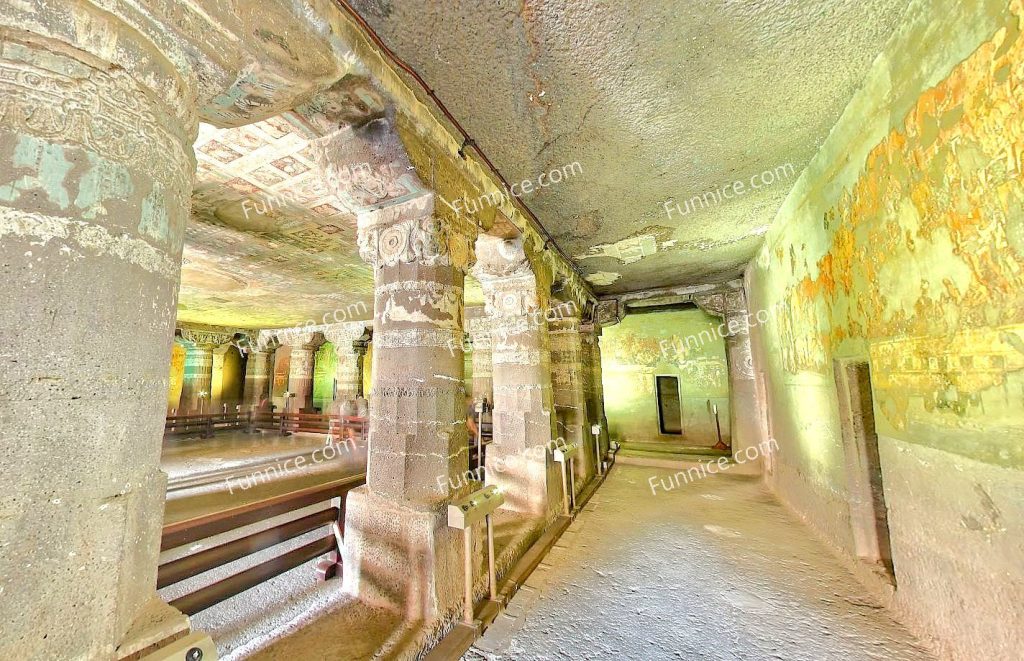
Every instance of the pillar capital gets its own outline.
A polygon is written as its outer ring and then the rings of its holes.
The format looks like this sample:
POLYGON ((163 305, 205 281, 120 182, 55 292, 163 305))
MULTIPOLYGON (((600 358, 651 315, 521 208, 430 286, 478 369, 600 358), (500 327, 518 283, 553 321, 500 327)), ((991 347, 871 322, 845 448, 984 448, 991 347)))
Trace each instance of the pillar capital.
POLYGON ((703 294, 693 294, 690 300, 709 315, 720 317, 726 317, 732 314, 746 313, 746 301, 742 290, 735 290, 731 291, 717 292, 703 294))
POLYGON ((537 277, 526 253, 522 238, 506 239, 489 235, 481 235, 475 240, 477 261, 472 270, 473 275, 481 282, 484 295, 486 314, 490 317, 520 317, 539 311, 542 306, 537 284, 537 277))
POLYGON ((434 194, 430 193, 418 198, 374 211, 361 213, 358 217, 358 244, 361 258, 375 268, 391 267, 403 264, 418 264, 424 266, 455 267, 467 273, 474 261, 473 241, 475 237, 475 227, 471 225, 456 227, 454 223, 444 221, 434 213, 434 194))
POLYGON ((493 283, 508 278, 534 277, 534 273, 526 253, 522 237, 507 239, 482 233, 476 240, 476 251, 477 261, 472 271, 473 275, 482 282, 493 283))
POLYGON ((326 326, 322 330, 325 339, 334 346, 336 353, 345 355, 354 353, 352 343, 366 333, 367 326, 372 324, 372 322, 363 322, 348 322, 326 326))
POLYGON ((316 332, 290 332, 279 334, 279 339, 285 344, 293 349, 312 350, 316 348, 316 332))
POLYGON ((180 328, 181 336, 184 340, 191 343, 198 348, 206 350, 210 350, 228 343, 233 339, 234 335, 229 333, 189 328, 180 328))
POLYGON ((582 323, 578 313, 574 314, 571 310, 568 314, 561 315, 553 319, 549 319, 549 333, 554 336, 568 334, 580 334, 582 329, 582 323))
MULTIPOLYGON (((474 261, 473 243, 477 228, 466 220, 444 220, 435 213, 435 194, 419 179, 396 130, 393 112, 357 125, 347 125, 348 116, 338 116, 337 105, 320 98, 298 109, 309 122, 324 131, 341 126, 314 142, 314 152, 327 185, 357 217, 357 239, 361 258, 375 268, 391 267, 403 264, 418 264, 423 266, 456 267, 466 273, 474 261)), ((333 90, 327 90, 322 96, 329 97, 333 90)))

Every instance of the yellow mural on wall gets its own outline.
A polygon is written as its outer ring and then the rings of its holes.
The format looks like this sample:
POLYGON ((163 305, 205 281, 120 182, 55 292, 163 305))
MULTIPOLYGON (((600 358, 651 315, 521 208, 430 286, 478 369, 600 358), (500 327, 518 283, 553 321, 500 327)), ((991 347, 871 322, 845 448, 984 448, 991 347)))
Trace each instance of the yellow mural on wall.
POLYGON ((870 152, 859 179, 821 216, 819 233, 794 234, 787 247, 773 246, 770 268, 797 274, 803 264, 807 274, 792 280, 784 295, 789 310, 780 321, 780 360, 785 371, 829 375, 833 356, 870 354, 881 432, 1005 464, 1024 465, 1024 295, 1024 38, 1020 28, 1024 12, 1020 1, 1012 3, 1014 19, 951 71, 947 78, 921 95, 908 115, 870 152), (816 251, 820 229, 829 240, 826 251, 816 259, 803 257, 816 251))

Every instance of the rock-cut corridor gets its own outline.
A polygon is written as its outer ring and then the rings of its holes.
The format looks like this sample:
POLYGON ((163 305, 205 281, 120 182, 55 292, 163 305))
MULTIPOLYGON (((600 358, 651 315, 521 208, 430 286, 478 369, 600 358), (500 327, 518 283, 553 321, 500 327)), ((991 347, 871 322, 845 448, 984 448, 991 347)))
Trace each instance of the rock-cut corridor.
POLYGON ((0 0, 0 658, 33 661, 434 661, 622 659, 1020 661, 1024 644, 1024 0, 464 0, 0 0))
POLYGON ((615 659, 784 660, 815 661, 865 660, 922 661, 935 658, 866 591, 843 564, 752 476, 716 475, 653 495, 647 484, 651 476, 668 479, 675 471, 669 469, 619 465, 508 607, 464 659, 470 661, 578 659, 615 659))

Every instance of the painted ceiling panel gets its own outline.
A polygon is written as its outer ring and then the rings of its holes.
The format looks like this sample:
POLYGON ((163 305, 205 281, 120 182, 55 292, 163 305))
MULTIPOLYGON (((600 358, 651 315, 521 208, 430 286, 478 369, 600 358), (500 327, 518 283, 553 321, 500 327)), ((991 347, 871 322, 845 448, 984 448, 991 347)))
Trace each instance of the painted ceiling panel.
MULTIPOLYGON (((224 130, 203 124, 195 146, 198 167, 192 202, 192 222, 187 226, 178 317, 180 321, 237 327, 259 328, 371 318, 372 314, 373 274, 357 253, 355 216, 322 184, 309 143, 298 123, 287 114, 251 125, 224 130)), ((472 301, 481 300, 478 284, 467 278, 467 298, 472 301)))

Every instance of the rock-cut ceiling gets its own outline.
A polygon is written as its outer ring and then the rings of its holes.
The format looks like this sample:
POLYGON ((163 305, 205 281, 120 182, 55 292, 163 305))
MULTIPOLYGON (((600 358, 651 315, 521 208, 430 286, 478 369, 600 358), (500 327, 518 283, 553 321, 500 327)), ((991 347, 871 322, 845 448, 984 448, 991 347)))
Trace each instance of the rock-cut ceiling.
MULTIPOLYGON (((537 181, 540 174, 578 164, 572 174, 521 197, 601 294, 663 286, 723 282, 739 276, 797 176, 835 122, 905 8, 906 0, 816 1, 602 3, 574 0, 505 3, 357 0, 352 3, 389 47, 418 71, 510 182, 537 181), (739 195, 695 206, 686 201, 768 171, 776 181, 739 195)), ((372 302, 372 274, 356 253, 355 218, 321 183, 301 118, 287 114, 230 130, 203 125, 195 145, 198 168, 184 255, 179 317, 183 321, 246 327, 278 327, 331 318, 366 318, 372 302)), ((466 298, 479 301, 479 288, 470 285, 466 298)))

